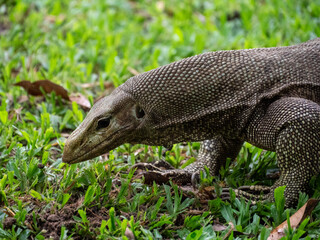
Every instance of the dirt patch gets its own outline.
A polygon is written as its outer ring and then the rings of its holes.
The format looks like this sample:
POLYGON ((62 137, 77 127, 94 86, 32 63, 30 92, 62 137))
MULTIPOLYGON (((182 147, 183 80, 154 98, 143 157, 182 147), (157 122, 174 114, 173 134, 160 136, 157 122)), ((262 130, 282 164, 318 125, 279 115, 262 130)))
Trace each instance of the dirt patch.
POLYGON ((13 217, 8 217, 4 220, 3 224, 3 228, 6 229, 11 229, 11 228, 15 223, 16 225, 16 219, 13 217))
MULTIPOLYGON (((82 196, 81 198, 74 197, 68 201, 72 204, 65 205, 61 210, 56 209, 54 210, 50 209, 38 213, 37 222, 37 227, 42 230, 42 234, 46 239, 48 238, 56 240, 60 240, 61 227, 65 227, 69 232, 74 232, 79 233, 72 236, 74 240, 87 239, 95 239, 96 233, 94 229, 99 228, 102 220, 109 220, 108 211, 103 207, 99 209, 98 207, 87 208, 86 211, 89 222, 88 227, 89 231, 85 233, 73 230, 71 229, 77 229, 77 225, 84 223, 81 221, 77 221, 73 216, 80 218, 78 211, 82 204, 84 200, 82 196)), ((32 215, 28 215, 26 220, 31 226, 33 223, 33 219, 32 215)))

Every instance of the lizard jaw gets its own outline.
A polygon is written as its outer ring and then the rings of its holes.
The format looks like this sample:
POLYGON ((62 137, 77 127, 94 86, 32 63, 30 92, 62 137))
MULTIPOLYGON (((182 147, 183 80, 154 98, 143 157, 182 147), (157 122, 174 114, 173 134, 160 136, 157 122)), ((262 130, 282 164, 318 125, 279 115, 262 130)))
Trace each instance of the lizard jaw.
POLYGON ((72 164, 81 162, 92 159, 112 150, 117 147, 124 143, 125 142, 120 142, 119 139, 123 139, 123 136, 126 131, 130 126, 126 126, 116 131, 106 139, 102 141, 97 143, 95 146, 91 147, 88 150, 89 145, 82 146, 78 146, 78 142, 79 141, 75 142, 76 146, 72 146, 72 143, 67 142, 64 148, 62 159, 64 163, 72 164), (81 154, 75 156, 74 153, 76 152, 80 152, 81 154))
POLYGON ((108 147, 104 148, 105 147, 98 147, 100 146, 107 141, 103 141, 90 149, 89 151, 80 151, 85 153, 82 154, 77 156, 72 155, 74 154, 69 154, 69 150, 64 150, 63 156, 62 157, 62 161, 65 163, 72 164, 81 162, 92 159, 101 155, 113 149, 108 147))

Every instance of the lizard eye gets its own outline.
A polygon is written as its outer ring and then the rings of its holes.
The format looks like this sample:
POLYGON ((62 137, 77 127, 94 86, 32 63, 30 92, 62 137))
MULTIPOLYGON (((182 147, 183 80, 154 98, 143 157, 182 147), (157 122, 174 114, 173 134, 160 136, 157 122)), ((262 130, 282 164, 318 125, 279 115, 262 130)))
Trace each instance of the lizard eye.
POLYGON ((106 117, 108 118, 103 118, 99 120, 98 119, 98 124, 96 130, 102 129, 103 128, 107 128, 110 124, 110 117, 106 117))
POLYGON ((137 118, 143 118, 145 116, 145 112, 144 111, 140 106, 136 106, 136 114, 137 118))

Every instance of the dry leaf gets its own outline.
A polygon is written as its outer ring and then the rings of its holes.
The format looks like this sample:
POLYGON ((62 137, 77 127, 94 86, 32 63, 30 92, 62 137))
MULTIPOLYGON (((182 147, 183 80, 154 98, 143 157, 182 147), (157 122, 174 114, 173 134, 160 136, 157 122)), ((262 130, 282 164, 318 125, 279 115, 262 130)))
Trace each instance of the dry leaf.
POLYGON ((11 111, 9 113, 8 119, 12 120, 16 115, 16 121, 20 121, 21 119, 21 112, 23 108, 21 107, 17 109, 14 109, 11 111))
POLYGON ((62 132, 61 135, 63 137, 68 138, 71 134, 70 133, 62 132))
POLYGON ((95 82, 93 83, 89 83, 77 84, 77 85, 82 87, 80 88, 85 88, 85 89, 94 87, 99 85, 99 83, 95 82))
POLYGON ((227 223, 229 224, 229 226, 226 226, 218 222, 213 225, 213 230, 216 231, 225 231, 230 226, 232 226, 231 227, 223 238, 223 239, 227 239, 231 234, 233 231, 233 237, 243 235, 248 235, 248 234, 240 232, 235 230, 235 227, 233 223, 231 222, 227 223))
POLYGON ((63 192, 65 193, 69 192, 72 188, 77 182, 76 180, 72 182, 63 192))
POLYGON ((134 153, 134 156, 136 156, 145 150, 144 146, 143 148, 141 148, 137 149, 134 153))
POLYGON ((89 110, 91 107, 91 105, 89 101, 86 97, 79 93, 77 94, 73 94, 69 97, 70 101, 72 101, 76 102, 79 106, 83 107, 84 110, 89 110))
POLYGON ((228 227, 222 224, 215 224, 212 226, 214 231, 223 231, 227 229, 228 227))
POLYGON ((133 74, 135 76, 139 75, 140 73, 135 69, 131 67, 129 67, 127 68, 129 72, 133 74))
POLYGON ((127 227, 125 231, 125 236, 130 240, 134 240, 135 238, 133 233, 129 227, 127 227))
POLYGON ((165 8, 165 3, 162 1, 157 1, 156 4, 156 8, 160 11, 162 12, 165 8))
POLYGON ((51 144, 52 147, 59 146, 59 143, 57 142, 55 142, 51 144))
MULTIPOLYGON (((92 82, 94 83, 90 83, 76 84, 81 86, 81 88, 85 88, 86 89, 95 87, 100 86, 100 83, 98 82, 92 82)), ((114 85, 110 82, 104 82, 103 84, 105 89, 114 88, 114 85)))
POLYGON ((66 18, 65 15, 60 14, 60 15, 57 16, 53 15, 49 15, 45 16, 45 21, 49 22, 50 23, 55 23, 57 21, 62 21, 66 18))
POLYGON ((18 86, 20 86, 24 88, 28 93, 29 94, 35 96, 43 96, 43 94, 41 90, 40 91, 40 87, 42 87, 44 92, 47 93, 55 92, 57 96, 61 96, 64 99, 69 100, 68 92, 61 86, 54 83, 49 80, 40 80, 30 83, 32 82, 24 80, 20 82, 13 85, 18 86))
POLYGON ((13 217, 15 216, 15 214, 12 210, 5 206, 4 209, 5 207, 4 211, 8 216, 13 217))
MULTIPOLYGON (((309 199, 306 204, 303 205, 295 214, 290 217, 290 225, 293 229, 297 228, 302 221, 308 216, 311 215, 311 214, 313 210, 317 205, 319 201, 319 199, 309 199)), ((285 231, 288 227, 288 225, 287 221, 284 221, 271 232, 268 238, 268 240, 277 240, 285 236, 285 231)))
POLYGON ((190 215, 200 215, 204 213, 206 211, 202 210, 190 209, 191 210, 187 211, 187 214, 190 215))
POLYGON ((104 82, 104 85, 105 89, 114 89, 114 87, 113 83, 108 82, 104 82))
POLYGON ((234 224, 231 222, 228 223, 231 227, 224 237, 223 236, 223 240, 227 239, 235 228, 234 224))
POLYGON ((29 99, 27 95, 23 95, 18 98, 18 103, 21 103, 19 104, 29 101, 29 99))

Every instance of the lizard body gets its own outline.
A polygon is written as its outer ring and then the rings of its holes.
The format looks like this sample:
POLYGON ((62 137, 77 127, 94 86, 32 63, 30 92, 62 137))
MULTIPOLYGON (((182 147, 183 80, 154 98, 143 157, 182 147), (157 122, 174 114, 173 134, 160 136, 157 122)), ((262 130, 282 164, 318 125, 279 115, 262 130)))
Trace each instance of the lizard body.
MULTIPOLYGON (((287 184, 285 195, 287 204, 292 206, 297 200, 299 191, 306 191, 310 178, 320 172, 320 37, 302 44, 286 47, 281 47, 210 52, 184 59, 158 68, 131 78, 119 87, 110 95, 96 103, 80 126, 69 136, 64 150, 63 161, 70 163, 80 162, 100 155, 124 143, 141 143, 151 145, 162 145, 166 146, 183 141, 203 141, 197 161, 183 170, 190 173, 197 172, 207 166, 213 174, 217 174, 227 157, 235 158, 245 140, 261 148, 276 152, 281 176, 272 188, 287 184)), ((269 199, 273 196, 270 192, 269 199)))

